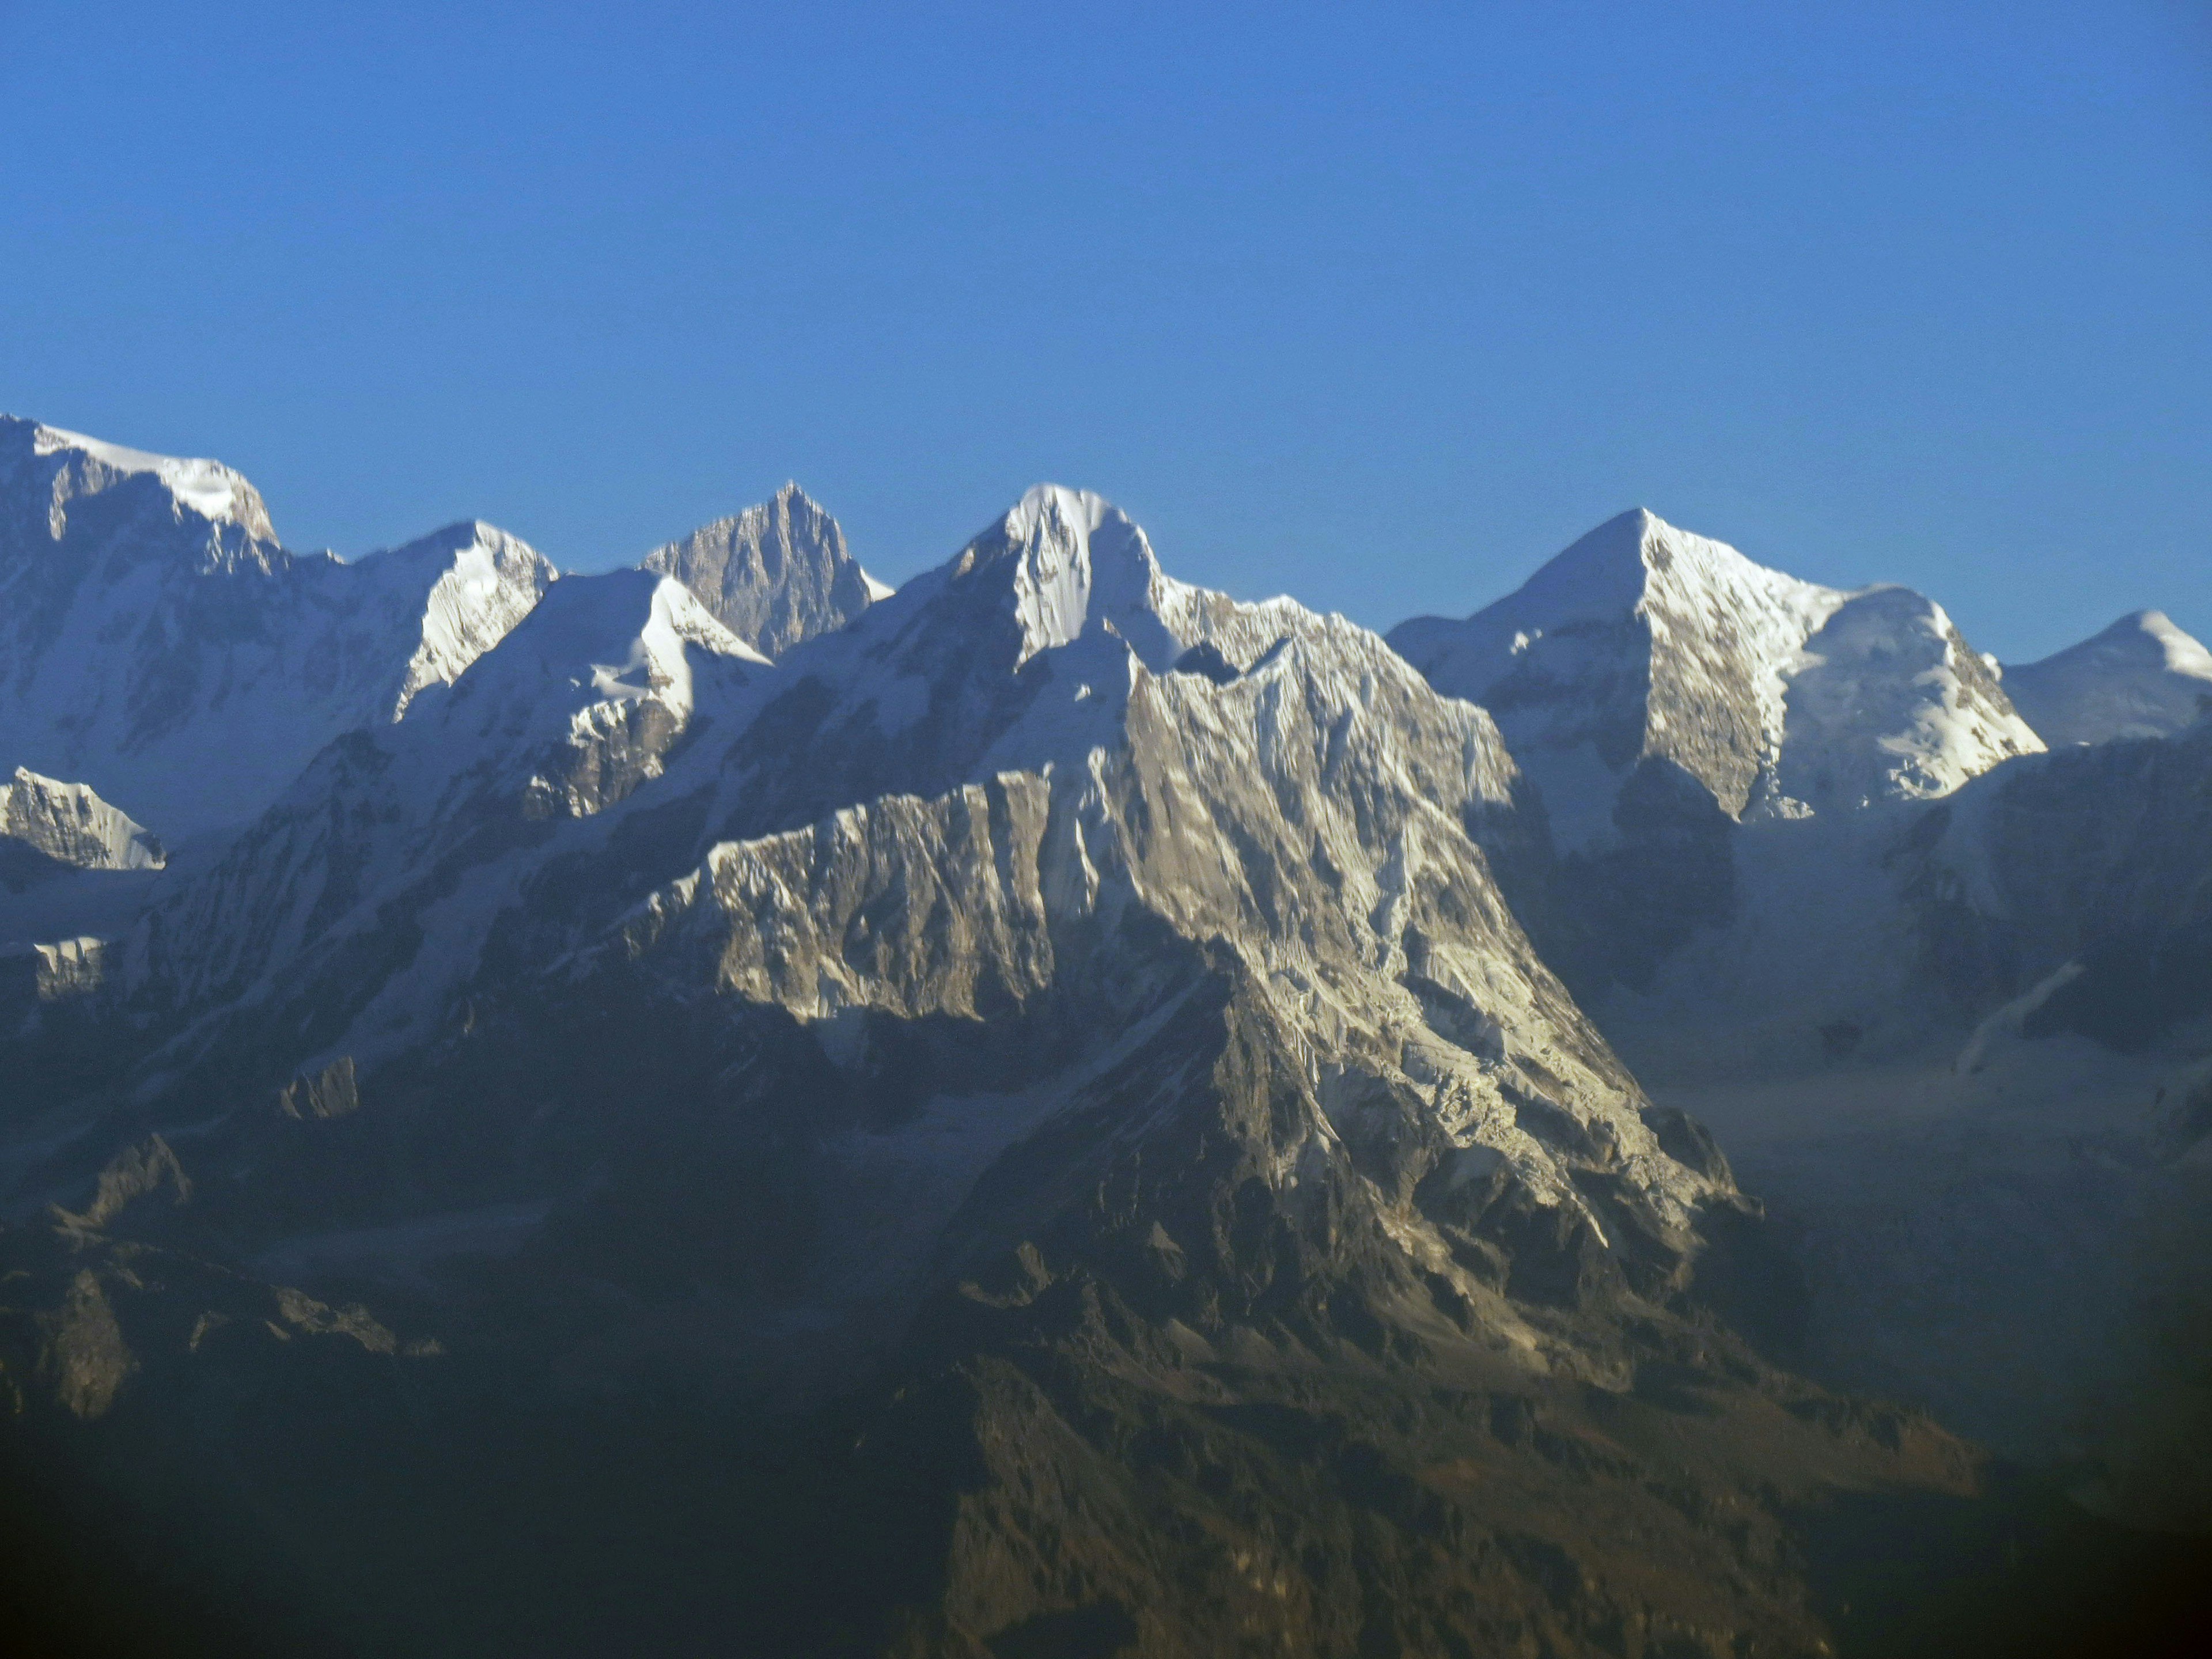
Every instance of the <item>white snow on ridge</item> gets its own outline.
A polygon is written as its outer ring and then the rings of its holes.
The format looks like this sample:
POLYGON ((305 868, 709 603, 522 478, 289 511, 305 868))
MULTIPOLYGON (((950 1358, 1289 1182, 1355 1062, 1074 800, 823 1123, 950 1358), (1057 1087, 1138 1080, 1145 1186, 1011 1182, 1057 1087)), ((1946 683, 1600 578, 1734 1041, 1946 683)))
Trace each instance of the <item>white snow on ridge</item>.
POLYGON ((1594 847, 1612 839, 1613 797, 1632 769, 1646 757, 1672 761, 1705 784, 1724 811, 1739 818, 1799 816, 1809 811, 1942 793, 2002 759, 2043 747, 1937 605, 1900 587, 1846 592, 1796 579, 1638 509, 1601 526, 1540 568, 1520 590, 1464 621, 1418 617, 1393 630, 1389 641, 1441 690, 1486 705, 1544 795, 1562 847, 1594 847))
POLYGON ((2123 617, 2099 634, 2039 661, 2005 669, 2005 688, 2030 724, 2053 746, 2171 735, 2203 717, 2212 701, 2212 652, 2159 611, 2147 609, 2123 617))
MULTIPOLYGON (((450 684, 483 653, 499 642, 538 603, 559 573, 523 542, 482 521, 469 521, 401 549, 368 556, 359 568, 378 573, 424 562, 447 567, 433 583, 422 605, 421 641, 407 664, 389 718, 400 719, 416 694, 434 684, 450 684)), ((410 590, 419 586, 420 575, 409 570, 402 586, 410 590)))
POLYGON ((1779 757, 1777 779, 1781 798, 1856 808, 1883 799, 1924 799, 1944 795, 2007 759, 2044 750, 2043 741, 2008 703, 1982 659, 1967 647, 1941 605, 1907 588, 1886 584, 1852 595, 1808 641, 1790 676, 1787 696, 1787 744, 1779 757))
POLYGON ((241 474, 213 459, 166 457, 123 447, 58 428, 40 425, 33 439, 34 453, 43 458, 65 450, 81 451, 109 469, 125 474, 153 474, 181 501, 214 523, 234 523, 257 535, 272 535, 258 494, 241 474))
POLYGON ((0 776, 12 765, 82 782, 175 839, 246 823, 275 799, 325 744, 344 732, 399 719, 426 687, 452 681, 535 605, 557 573, 526 544, 486 525, 467 522, 349 563, 330 554, 296 556, 277 544, 252 484, 220 463, 165 458, 0 416, 0 776))
MULTIPOLYGON (((956 574, 1003 560, 1013 561, 1010 597, 1023 638, 1016 666, 1041 652, 1069 645, 1083 634, 1095 611, 1101 618, 1156 616, 1153 601, 1161 574, 1144 532, 1097 494, 1042 483, 1025 493, 1021 501, 960 556, 956 574)), ((1144 647, 1158 640, 1130 642, 1150 661, 1144 647)))

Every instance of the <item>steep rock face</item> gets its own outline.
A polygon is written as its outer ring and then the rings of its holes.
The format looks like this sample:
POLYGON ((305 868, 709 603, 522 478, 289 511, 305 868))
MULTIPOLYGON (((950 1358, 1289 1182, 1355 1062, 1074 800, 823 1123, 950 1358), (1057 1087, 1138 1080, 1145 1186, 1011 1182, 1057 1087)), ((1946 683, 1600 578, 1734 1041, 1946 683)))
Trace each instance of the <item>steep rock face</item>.
POLYGON ((11 781, 0 790, 0 883, 15 889, 67 870, 146 870, 161 868, 167 857, 158 839, 82 784, 63 783, 18 767, 11 781))
POLYGON ((1850 593, 1797 580, 1638 510, 1598 528, 1546 566, 1519 591, 1462 623, 1419 617, 1393 630, 1390 641, 1440 689, 1488 707, 1542 799, 1555 852, 1542 902, 1522 901, 1546 951, 1582 997, 1596 998, 1614 984, 1648 990, 1666 963, 1700 931, 1728 927, 1745 902, 1736 826, 1788 821, 1942 794, 2005 759, 2043 746, 1938 605, 1905 589, 1882 586, 1850 593))
POLYGON ((2212 708, 2212 653, 2159 611, 2141 611, 2123 617, 2099 634, 2039 661, 2006 668, 2003 685, 2017 708, 2046 742, 2054 748, 2124 738, 2165 736, 2183 731, 2212 708))
POLYGON ((890 591, 871 578, 849 553, 837 521, 794 483, 787 483, 771 501, 701 528, 647 555, 642 568, 677 578, 691 589, 714 616, 748 645, 773 659, 812 636, 841 627, 890 591))
POLYGON ((1783 743, 1785 681, 1797 650, 1846 596, 1758 566, 1723 544, 1684 533, 1640 508, 1607 523, 1549 562, 1520 590, 1462 623, 1419 617, 1391 631, 1391 643, 1448 693, 1482 703, 1498 715, 1510 746, 1535 775, 1563 838, 1570 846, 1602 838, 1617 781, 1646 756, 1670 760, 1703 783, 1731 817, 1753 806, 1783 743))
POLYGON ((0 763, 82 781, 175 840, 252 817, 338 732, 398 718, 424 686, 448 681, 533 605, 556 574, 540 556, 489 526, 466 524, 349 565, 327 555, 296 556, 278 545, 259 498, 242 477, 214 462, 155 458, 8 416, 0 425, 0 763))

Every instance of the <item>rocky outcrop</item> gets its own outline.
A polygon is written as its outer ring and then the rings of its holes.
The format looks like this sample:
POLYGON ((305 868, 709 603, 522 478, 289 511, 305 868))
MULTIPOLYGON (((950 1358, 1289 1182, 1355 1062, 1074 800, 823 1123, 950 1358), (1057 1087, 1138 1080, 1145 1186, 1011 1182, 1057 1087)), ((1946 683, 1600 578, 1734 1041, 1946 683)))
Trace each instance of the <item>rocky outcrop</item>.
POLYGON ((60 782, 19 767, 0 793, 0 884, 17 891, 40 879, 70 870, 148 870, 161 868, 167 856, 158 838, 83 785, 60 782))
POLYGON ((838 522, 794 483, 787 483, 771 501, 701 528, 647 555, 642 568, 683 581, 726 627, 755 649, 774 659, 809 638, 842 626, 890 591, 871 579, 848 552, 838 522))

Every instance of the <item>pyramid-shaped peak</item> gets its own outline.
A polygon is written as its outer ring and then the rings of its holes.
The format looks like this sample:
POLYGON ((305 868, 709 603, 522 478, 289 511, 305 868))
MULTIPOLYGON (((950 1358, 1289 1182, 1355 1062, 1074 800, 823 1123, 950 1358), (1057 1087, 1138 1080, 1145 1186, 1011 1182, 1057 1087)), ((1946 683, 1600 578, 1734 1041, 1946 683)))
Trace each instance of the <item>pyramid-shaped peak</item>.
POLYGON ((838 521, 794 481, 787 480, 770 499, 702 527, 646 555, 641 568, 674 577, 690 587, 717 619, 750 645, 773 659, 810 638, 843 626, 889 590, 872 581, 850 554, 838 521))
POLYGON ((956 562, 964 570, 1013 557, 1040 574, 1066 568, 1139 572, 1146 581, 1158 574, 1158 562, 1142 530, 1120 509, 1097 493, 1052 483, 1035 484, 990 527, 973 539, 956 562))
POLYGON ((2164 665, 2171 672, 2212 678, 2212 653, 2203 642, 2174 623, 2166 613, 2154 608, 2135 611, 2114 623, 2100 637, 2135 641, 2155 647, 2163 655, 2164 665))
POLYGON ((1545 563, 1506 604, 1558 617, 1620 616, 1641 606, 1656 591, 1665 591, 1678 603, 1692 598, 1728 603, 1739 596, 1753 603, 1800 605, 1839 594, 1753 561, 1728 544, 1680 528, 1640 506, 1606 520, 1545 563))
POLYGON ((2212 652, 2161 611, 2144 609, 2123 617, 2099 633, 2038 661, 2006 668, 2003 683, 2022 714, 2051 746, 2171 735, 2193 724, 2212 703, 2212 652))
POLYGON ((486 520, 472 518, 453 521, 408 542, 368 555, 368 558, 413 556, 454 556, 475 548, 520 554, 543 561, 543 556, 521 538, 486 520))
POLYGON ((2032 672, 2047 666, 2091 658, 2112 661, 2138 660, 2176 673, 2212 678, 2212 652, 2160 610, 2147 609, 2127 613, 2098 633, 2041 660, 2007 672, 2032 672))
POLYGON ((766 659, 714 617, 685 585, 672 577, 641 568, 620 568, 588 576, 574 576, 555 585, 514 632, 518 641, 526 641, 537 653, 576 664, 615 660, 636 641, 650 633, 696 643, 716 653, 764 664, 766 659))
POLYGON ((997 522, 971 541, 951 566, 955 579, 1006 580, 1012 609, 1024 636, 1018 660, 1073 642, 1093 618, 1152 617, 1157 624, 1163 578, 1156 558, 1142 530, 1121 511, 1094 492, 1048 483, 1033 486, 997 522))

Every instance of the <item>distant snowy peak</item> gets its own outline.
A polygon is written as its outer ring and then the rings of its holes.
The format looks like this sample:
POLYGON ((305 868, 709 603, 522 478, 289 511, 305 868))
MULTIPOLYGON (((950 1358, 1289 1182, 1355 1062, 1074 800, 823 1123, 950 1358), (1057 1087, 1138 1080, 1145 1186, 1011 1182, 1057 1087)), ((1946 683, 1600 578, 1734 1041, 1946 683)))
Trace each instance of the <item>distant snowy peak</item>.
POLYGON ((243 476, 216 460, 159 456, 13 416, 0 416, 0 449, 27 449, 31 459, 49 474, 48 495, 58 540, 72 500, 102 494, 128 479, 149 478, 170 496, 179 516, 188 512, 216 526, 234 526, 255 540, 274 543, 276 538, 261 496, 243 476))
POLYGON ((979 613, 976 620, 937 625, 969 632, 979 647, 986 641, 981 618, 988 616, 991 651, 1005 650, 1015 671, 1038 656, 1080 644, 1130 655, 1154 675, 1170 672, 1191 649, 1204 644, 1219 654, 1223 669, 1241 672, 1293 632, 1322 627, 1324 620, 1287 598, 1247 604, 1165 575, 1145 532, 1122 511, 1094 492, 1048 483, 1035 486, 945 565, 902 592, 885 619, 902 628, 943 596, 979 613))
POLYGON ((459 683, 458 690, 475 682, 558 680, 616 701, 666 696, 690 708, 690 649, 766 668, 770 661, 717 619, 686 586, 675 579, 640 568, 567 578, 554 586, 504 641, 459 683))
POLYGON ((2005 669, 2003 684, 2013 702, 2037 732, 2053 747, 2123 738, 2172 735, 2195 722, 2212 706, 2212 653, 2160 611, 2149 609, 2124 617, 2098 635, 2038 662, 2005 669))
POLYGON ((1787 677, 1804 641, 1847 597, 1757 564, 1725 544, 1680 531, 1641 508, 1602 524, 1541 568, 1520 590, 1462 622, 1418 617, 1393 630, 1389 641, 1443 691, 1483 703, 1497 716, 1516 757, 1537 777, 1563 838, 1576 844, 1606 836, 1618 778, 1649 756, 1674 761, 1704 784, 1732 816, 1747 810, 1781 748, 1787 677))
POLYGON ((0 882, 20 886, 25 876, 75 869, 98 870, 159 869, 166 863, 166 852, 156 837, 84 785, 52 780, 19 767, 0 790, 0 882))
POLYGON ((1463 622, 1417 617, 1391 632, 1391 643, 1444 692, 1484 703, 1543 793, 1563 843, 1576 847, 1608 839, 1620 784, 1641 761, 1668 761, 1701 782, 1731 817, 1784 813, 1941 792, 2002 758, 2041 747, 1938 606, 1903 589, 1876 588, 1855 594, 1796 579, 1638 509, 1603 524, 1544 566, 1518 591, 1463 622))
POLYGON ((442 775, 505 788, 502 778, 527 772, 533 816, 588 817, 659 772, 663 755, 689 725, 702 697, 773 665, 719 622, 683 583, 640 569, 565 578, 510 634, 446 691, 426 695, 403 728, 423 763, 442 775))
POLYGON ((732 633, 767 656, 775 658, 805 640, 842 626, 894 590, 872 578, 849 554, 840 525, 795 483, 787 483, 771 501, 707 526, 646 556, 643 568, 682 580, 732 633))
POLYGON ((18 764, 46 776, 78 780, 177 839, 246 822, 273 801, 325 744, 344 732, 398 720, 426 688, 452 682, 533 607, 558 573, 523 542, 472 520, 349 563, 327 553, 295 556, 274 541, 260 499, 241 477, 215 462, 174 460, 0 416, 0 775, 18 764))

